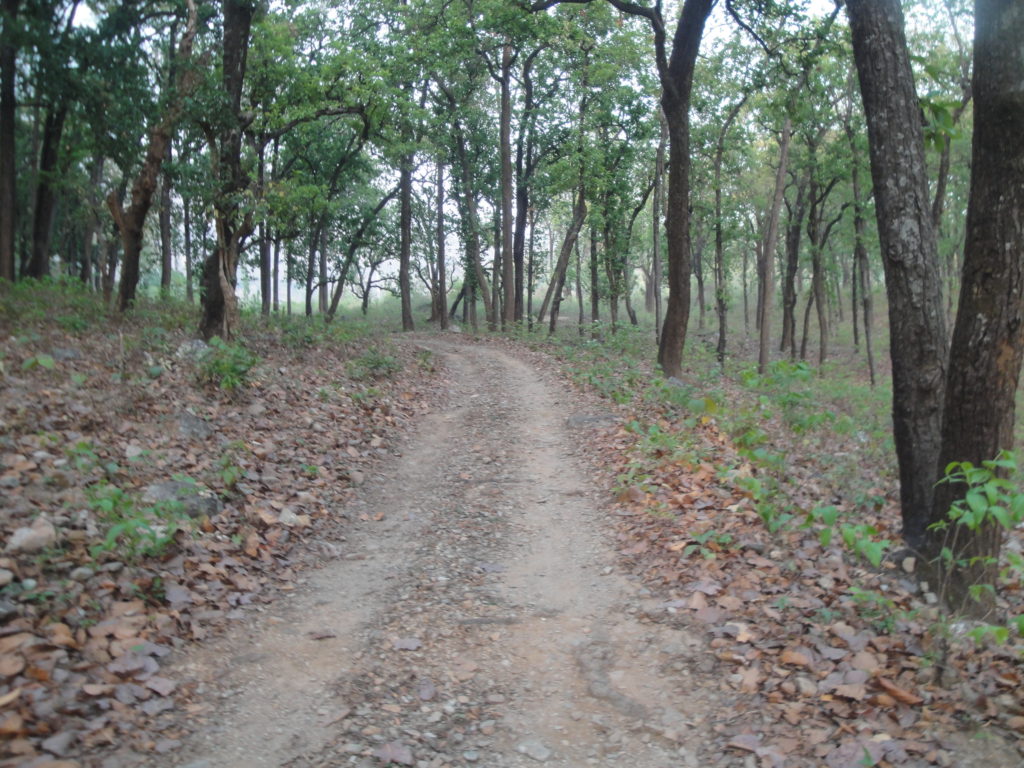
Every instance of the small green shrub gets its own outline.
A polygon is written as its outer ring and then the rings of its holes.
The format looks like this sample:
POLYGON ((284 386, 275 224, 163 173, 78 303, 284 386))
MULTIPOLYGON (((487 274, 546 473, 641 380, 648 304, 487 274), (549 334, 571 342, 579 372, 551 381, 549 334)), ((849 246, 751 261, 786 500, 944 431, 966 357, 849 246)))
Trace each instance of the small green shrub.
POLYGON ((248 373, 259 362, 259 358, 250 352, 239 342, 226 342, 215 336, 210 342, 210 349, 202 358, 198 367, 198 377, 201 383, 217 387, 230 393, 248 385, 248 373))
POLYGON ((107 529, 103 541, 91 547, 90 552, 94 559, 105 553, 113 553, 119 558, 133 561, 145 557, 159 557, 165 553, 178 531, 185 529, 191 525, 191 520, 184 511, 181 502, 167 501, 141 507, 132 495, 115 485, 104 482, 87 489, 88 506, 107 529))
POLYGON ((363 354, 348 361, 347 366, 349 377, 355 380, 378 379, 384 379, 391 378, 402 369, 401 362, 395 357, 375 346, 366 350, 363 354))

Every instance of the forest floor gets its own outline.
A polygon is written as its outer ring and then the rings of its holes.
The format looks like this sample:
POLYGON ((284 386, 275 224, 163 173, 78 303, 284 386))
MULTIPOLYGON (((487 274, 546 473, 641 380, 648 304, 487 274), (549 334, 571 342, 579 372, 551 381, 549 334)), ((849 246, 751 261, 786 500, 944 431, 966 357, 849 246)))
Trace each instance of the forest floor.
POLYGON ((155 359, 130 348, 111 360, 109 343, 50 332, 5 347, 3 517, 7 543, 0 637, 0 765, 39 768, 101 767, 352 766, 735 766, 1011 766, 1024 764, 1015 732, 1024 730, 1017 651, 934 648, 926 609, 907 608, 900 562, 866 570, 800 530, 769 533, 747 492, 710 463, 733 449, 709 417, 698 421, 706 461, 675 461, 668 451, 647 468, 671 491, 670 506, 650 507, 660 491, 623 477, 637 460, 635 412, 572 386, 549 357, 516 343, 483 341, 458 334, 419 334, 282 353, 278 339, 252 340, 264 358, 246 395, 226 399, 194 387, 188 362, 155 359), (181 473, 217 491, 223 504, 156 556, 132 538, 97 547, 96 519, 117 487, 136 500, 158 480, 181 473), (848 595, 854 583, 892 590, 893 602, 853 611, 848 595), (10 545, 18 530, 54 540, 28 554, 10 545), (103 393, 111 369, 122 388, 103 393))

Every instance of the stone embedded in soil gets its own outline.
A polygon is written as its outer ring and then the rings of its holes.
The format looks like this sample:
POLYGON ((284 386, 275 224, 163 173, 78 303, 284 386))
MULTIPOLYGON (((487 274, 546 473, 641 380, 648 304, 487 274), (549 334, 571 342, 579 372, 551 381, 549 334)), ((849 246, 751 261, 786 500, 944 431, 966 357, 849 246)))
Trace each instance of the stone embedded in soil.
POLYGON ((33 523, 31 527, 22 527, 15 530, 11 536, 5 548, 6 551, 15 553, 20 552, 37 552, 56 543, 57 537, 56 530, 50 521, 43 517, 39 517, 33 523))
POLYGON ((521 742, 516 746, 517 751, 539 762, 547 761, 552 755, 551 750, 538 740, 531 738, 521 742))
POLYGON ((180 504, 183 512, 192 518, 213 517, 222 511, 223 505, 219 498, 212 491, 196 483, 172 480, 148 485, 143 494, 143 501, 149 503, 172 502, 180 504))
POLYGON ((4 587, 8 585, 12 582, 14 577, 14 573, 7 569, 0 569, 0 588, 4 587))

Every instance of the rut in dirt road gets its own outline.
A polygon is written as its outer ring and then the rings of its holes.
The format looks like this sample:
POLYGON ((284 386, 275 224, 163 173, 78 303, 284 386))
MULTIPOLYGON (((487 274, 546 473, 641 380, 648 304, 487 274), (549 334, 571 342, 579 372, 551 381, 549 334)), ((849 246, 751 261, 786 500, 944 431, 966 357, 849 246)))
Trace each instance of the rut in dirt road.
POLYGON ((453 339, 422 337, 415 341, 438 356, 450 388, 444 404, 427 416, 400 455, 368 482, 365 495, 347 512, 355 522, 332 564, 313 574, 294 597, 241 637, 233 635, 187 659, 184 672, 202 681, 197 707, 205 721, 186 743, 177 765, 206 766, 413 766, 633 766, 637 768, 729 764, 723 756, 699 757, 701 723, 708 709, 687 674, 699 643, 682 631, 638 621, 644 590, 616 574, 611 538, 601 521, 600 498, 574 453, 602 419, 574 412, 573 396, 523 362, 491 347, 453 339))

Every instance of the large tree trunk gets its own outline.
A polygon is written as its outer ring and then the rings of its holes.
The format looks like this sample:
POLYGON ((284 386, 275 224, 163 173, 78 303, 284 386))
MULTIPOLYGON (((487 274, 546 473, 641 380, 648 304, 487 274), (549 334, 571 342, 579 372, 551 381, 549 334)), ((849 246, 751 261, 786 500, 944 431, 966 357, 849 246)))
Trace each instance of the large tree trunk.
POLYGON ((689 145, 690 131, 689 112, 693 75, 705 23, 714 5, 714 0, 685 0, 675 33, 671 56, 666 65, 659 66, 662 89, 662 104, 669 132, 668 185, 668 201, 666 213, 666 233, 668 249, 668 275, 669 297, 659 346, 658 361, 665 376, 680 376, 690 308, 691 255, 690 250, 689 172, 690 168, 689 145))
POLYGON ((31 244, 31 254, 25 273, 27 277, 40 278, 50 275, 50 246, 54 213, 56 209, 56 199, 57 169, 64 126, 68 109, 66 102, 62 102, 47 111, 43 132, 42 146, 39 164, 39 178, 36 195, 31 244))
POLYGON ((947 343, 938 269, 936 239, 929 205, 923 135, 918 100, 905 38, 903 14, 899 0, 847 0, 853 46, 867 121, 877 220, 889 304, 890 348, 893 382, 893 429, 899 467, 903 536, 914 549, 924 546, 931 513, 941 434, 941 415, 947 364, 947 343))
POLYGON ((214 203, 215 245, 205 262, 203 271, 202 310, 199 333, 205 340, 217 335, 229 340, 238 322, 239 312, 235 288, 238 260, 245 241, 253 229, 252 213, 242 214, 239 208, 239 198, 249 183, 243 171, 241 159, 243 123, 241 101, 252 20, 256 7, 247 0, 224 0, 222 4, 223 23, 222 40, 223 87, 226 98, 225 126, 217 138, 207 137, 217 161, 215 170, 220 188, 214 203))
MULTIPOLYGON (((145 222, 160 176, 161 168, 167 157, 174 129, 183 111, 185 102, 199 82, 198 73, 185 66, 176 82, 175 94, 165 113, 149 133, 149 142, 142 166, 133 183, 129 208, 124 209, 119 195, 112 191, 106 201, 121 235, 123 251, 123 263, 117 309, 123 313, 134 304, 140 269, 140 259, 145 222)), ((176 57, 183 61, 191 56, 193 41, 197 31, 197 12, 194 3, 190 1, 188 25, 177 50, 176 57)))
POLYGON ((13 30, 19 7, 19 0, 3 0, 1 8, 4 18, 3 26, 0 30, 0 280, 14 281, 15 277, 16 187, 16 149, 15 145, 16 103, 15 85, 16 75, 16 49, 13 30))
MULTIPOLYGON (((1024 7, 1016 0, 976 0, 973 87, 975 104, 970 193, 961 294, 953 335, 946 391, 939 470, 952 461, 969 461, 977 465, 1013 447, 1015 400, 1024 349, 1024 193, 1024 90, 1024 60, 1020 48, 1024 33, 1024 7)), ((979 614, 992 604, 991 595, 979 604, 965 604, 972 584, 996 585, 1003 528, 991 518, 974 531, 953 523, 946 531, 930 530, 928 553, 936 557, 945 546, 952 554, 952 563, 944 563, 943 586, 950 604, 979 614)), ((935 524, 944 521, 953 502, 963 497, 966 487, 943 482, 937 486, 930 520, 935 524)))

